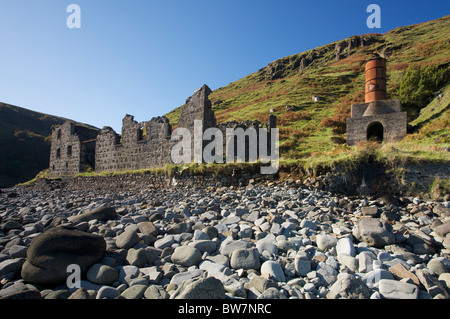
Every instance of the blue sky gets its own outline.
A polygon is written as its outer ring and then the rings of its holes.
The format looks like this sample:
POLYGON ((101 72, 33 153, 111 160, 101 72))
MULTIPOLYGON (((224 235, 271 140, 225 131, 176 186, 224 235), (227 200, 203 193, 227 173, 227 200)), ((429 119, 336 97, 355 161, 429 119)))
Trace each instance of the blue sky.
POLYGON ((384 33, 396 27, 428 21, 450 14, 450 2, 439 0, 416 1, 390 0, 332 0, 326 1, 278 0, 52 0, 0 0, 0 101, 38 111, 68 118, 100 127, 110 126, 120 133, 122 119, 127 113, 135 116, 136 121, 149 120, 153 117, 162 115, 179 106, 198 88, 206 84, 213 90, 226 85, 258 70, 274 60, 304 51, 357 34, 384 33), (381 29, 368 29, 366 7, 373 2, 381 7, 381 29), (73 3, 81 7, 81 29, 69 29, 66 24, 68 6, 73 3))

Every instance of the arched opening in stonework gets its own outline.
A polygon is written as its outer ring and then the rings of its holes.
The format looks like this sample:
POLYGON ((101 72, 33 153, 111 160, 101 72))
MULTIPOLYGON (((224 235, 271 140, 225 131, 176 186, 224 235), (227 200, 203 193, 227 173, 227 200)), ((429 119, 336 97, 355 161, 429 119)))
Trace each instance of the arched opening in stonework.
POLYGON ((381 143, 383 142, 384 134, 384 129, 383 125, 379 122, 374 122, 370 124, 367 129, 367 141, 375 141, 381 143))

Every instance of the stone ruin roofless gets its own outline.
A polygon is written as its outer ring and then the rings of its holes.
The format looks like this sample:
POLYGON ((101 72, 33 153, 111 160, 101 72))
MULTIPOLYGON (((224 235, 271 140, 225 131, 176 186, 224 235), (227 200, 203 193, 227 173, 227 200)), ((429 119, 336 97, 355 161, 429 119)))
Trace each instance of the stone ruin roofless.
MULTIPOLYGON (((164 116, 153 118, 149 121, 139 123, 135 121, 133 116, 127 115, 123 118, 122 134, 118 135, 112 128, 107 126, 100 130, 86 127, 67 122, 62 125, 52 129, 52 137, 49 174, 50 178, 65 176, 71 176, 91 170, 98 172, 110 172, 145 169, 153 167, 161 167, 167 164, 173 164, 171 157, 172 147, 178 142, 177 138, 172 140, 172 127, 168 119, 164 116)), ((194 120, 201 120, 203 125, 203 131, 212 127, 220 128, 224 137, 227 129, 240 127, 245 130, 250 127, 258 129, 262 127, 260 121, 228 122, 217 125, 215 116, 208 96, 212 92, 208 86, 204 85, 188 98, 179 118, 178 127, 186 128, 190 131, 193 145, 194 127, 194 120)), ((277 125, 275 115, 270 115, 266 125, 268 132, 277 125)), ((247 155, 249 146, 247 142, 245 146, 247 155)), ((210 142, 203 141, 203 148, 210 142)))

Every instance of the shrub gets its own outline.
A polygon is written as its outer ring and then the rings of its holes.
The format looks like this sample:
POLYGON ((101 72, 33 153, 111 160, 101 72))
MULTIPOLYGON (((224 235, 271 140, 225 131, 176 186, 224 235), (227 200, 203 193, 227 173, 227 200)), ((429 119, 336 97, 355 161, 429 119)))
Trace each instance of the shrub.
POLYGON ((415 105, 421 108, 427 105, 430 100, 441 85, 445 84, 449 76, 448 68, 441 68, 437 65, 431 65, 420 68, 410 66, 406 71, 400 82, 399 91, 399 95, 402 103, 415 105))

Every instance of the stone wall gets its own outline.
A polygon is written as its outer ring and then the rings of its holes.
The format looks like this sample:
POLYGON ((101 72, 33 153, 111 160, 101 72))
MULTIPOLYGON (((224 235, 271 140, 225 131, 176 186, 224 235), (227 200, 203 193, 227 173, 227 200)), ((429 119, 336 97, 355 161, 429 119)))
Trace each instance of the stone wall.
POLYGON ((233 152, 234 156, 233 157, 235 161, 243 160, 244 162, 248 162, 251 160, 250 153, 250 149, 253 145, 256 152, 256 158, 259 158, 263 155, 269 156, 272 154, 271 139, 272 134, 271 129, 276 127, 276 118, 274 115, 270 115, 267 121, 264 126, 260 121, 247 121, 241 122, 233 121, 222 123, 217 126, 221 132, 224 138, 223 141, 223 148, 224 152, 230 151, 232 150, 227 150, 227 129, 234 129, 235 131, 238 129, 242 129, 244 133, 249 132, 248 129, 254 129, 256 137, 246 134, 244 141, 238 139, 234 133, 233 140, 233 152), (264 128, 265 130, 264 134, 267 133, 267 143, 266 147, 267 151, 265 154, 260 154, 260 135, 259 131, 264 128), (243 142, 244 144, 245 159, 241 159, 237 156, 238 152, 238 145, 243 142))
POLYGON ((196 157, 195 150, 203 150, 204 148, 210 141, 202 140, 195 140, 194 137, 196 133, 194 129, 195 127, 195 121, 201 121, 202 133, 207 129, 212 127, 216 127, 216 119, 213 111, 211 107, 211 102, 208 97, 212 92, 208 86, 204 85, 202 87, 196 90, 192 96, 187 98, 186 103, 182 110, 178 123, 178 128, 185 128, 189 130, 191 137, 191 159, 192 162, 196 162, 196 157), (196 141, 199 145, 195 145, 196 141))
POLYGON ((171 126, 167 118, 163 117, 158 117, 154 118, 150 121, 138 123, 134 120, 133 116, 126 115, 123 121, 122 135, 120 136, 109 127, 103 128, 97 136, 96 151, 96 171, 112 172, 116 171, 135 170, 164 165, 171 162, 170 151, 175 142, 171 140, 171 126))
POLYGON ((97 130, 75 125, 67 121, 66 123, 58 127, 54 127, 52 130, 52 140, 50 156, 50 165, 49 176, 54 177, 68 175, 74 175, 84 171, 89 167, 94 168, 95 164, 95 139, 99 131, 97 130))
MULTIPOLYGON (((132 170, 137 170, 154 167, 159 167, 169 164, 173 164, 171 153, 172 148, 178 141, 176 138, 172 139, 172 127, 166 117, 156 117, 149 121, 139 123, 135 121, 133 116, 127 115, 123 118, 122 135, 120 136, 109 127, 104 127, 97 137, 96 152, 96 171, 110 172, 132 170)), ((211 91, 205 84, 203 87, 195 91, 193 95, 187 99, 186 104, 183 108, 179 119, 178 126, 189 129, 191 136, 191 149, 193 149, 194 143, 194 120, 200 120, 203 126, 203 130, 216 125, 216 120, 213 112, 211 108, 211 103, 208 97, 211 91)), ((204 145, 200 148, 203 150, 204 145)))
POLYGON ((211 106, 211 102, 208 97, 212 92, 208 86, 204 85, 201 88, 197 89, 191 97, 187 98, 186 103, 182 110, 178 123, 178 127, 188 128, 191 132, 193 136, 194 122, 196 119, 202 121, 203 128, 205 129, 216 126, 216 119, 212 110, 211 106))
POLYGON ((371 125, 378 123, 382 125, 382 130, 383 142, 397 142, 401 140, 406 136, 407 130, 407 116, 406 112, 401 112, 401 104, 399 100, 382 100, 369 103, 359 104, 352 105, 352 117, 347 119, 347 143, 350 145, 354 145, 358 142, 367 142, 368 130, 371 125))

